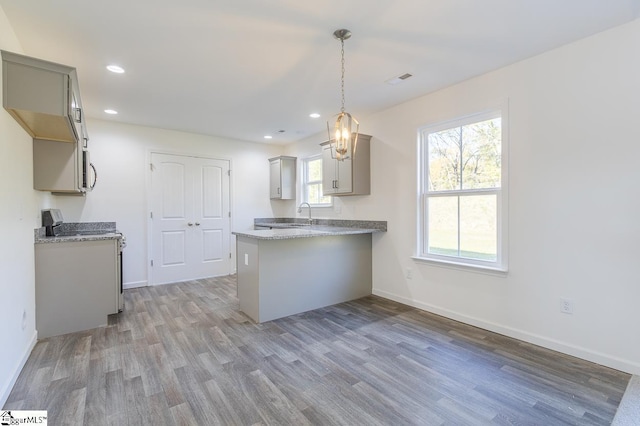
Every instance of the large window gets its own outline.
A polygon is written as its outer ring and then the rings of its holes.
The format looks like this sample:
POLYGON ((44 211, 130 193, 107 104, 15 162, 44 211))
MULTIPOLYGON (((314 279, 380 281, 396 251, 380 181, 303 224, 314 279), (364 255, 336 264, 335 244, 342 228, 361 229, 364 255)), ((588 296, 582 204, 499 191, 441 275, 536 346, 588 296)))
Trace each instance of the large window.
POLYGON ((323 195, 322 180, 322 155, 316 155, 318 156, 309 157, 302 160, 303 177, 302 190, 303 201, 308 203, 312 206, 317 207, 328 206, 332 206, 332 197, 323 195))
POLYGON ((420 132, 420 175, 418 257, 430 260, 502 270, 506 270, 506 207, 506 154, 505 111, 498 110, 424 128, 420 132))

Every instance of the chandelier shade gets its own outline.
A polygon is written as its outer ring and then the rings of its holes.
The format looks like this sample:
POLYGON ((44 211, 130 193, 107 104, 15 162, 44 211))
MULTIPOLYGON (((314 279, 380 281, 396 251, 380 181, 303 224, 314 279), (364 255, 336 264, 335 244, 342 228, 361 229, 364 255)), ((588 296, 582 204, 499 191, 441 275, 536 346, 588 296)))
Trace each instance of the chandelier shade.
POLYGON ((328 128, 329 137, 331 141, 332 157, 339 160, 347 159, 354 155, 356 150, 359 127, 359 122, 347 112, 341 112, 333 117, 334 126, 333 127, 333 132, 328 128))

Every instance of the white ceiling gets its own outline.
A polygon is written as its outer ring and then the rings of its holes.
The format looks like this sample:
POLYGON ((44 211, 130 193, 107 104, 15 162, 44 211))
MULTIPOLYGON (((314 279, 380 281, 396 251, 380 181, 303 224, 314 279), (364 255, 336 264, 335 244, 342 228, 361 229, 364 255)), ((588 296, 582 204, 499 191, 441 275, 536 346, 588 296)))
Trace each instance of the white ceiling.
POLYGON ((326 119, 340 111, 340 43, 331 35, 335 29, 348 28, 354 35, 345 42, 346 68, 346 110, 356 116, 365 128, 369 114, 637 18, 640 10, 640 0, 237 0, 117 0, 99 1, 77 0, 0 0, 0 5, 10 20, 25 54, 77 67, 83 103, 89 117, 259 142, 268 134, 275 136, 269 143, 290 143, 326 129, 326 119), (384 81, 408 72, 414 76, 395 87, 384 81), (110 74, 104 66, 115 63, 127 69, 124 75, 110 74), (108 116, 102 111, 107 108, 119 110, 118 116, 108 116), (307 115, 316 111, 323 116, 314 120, 307 115))

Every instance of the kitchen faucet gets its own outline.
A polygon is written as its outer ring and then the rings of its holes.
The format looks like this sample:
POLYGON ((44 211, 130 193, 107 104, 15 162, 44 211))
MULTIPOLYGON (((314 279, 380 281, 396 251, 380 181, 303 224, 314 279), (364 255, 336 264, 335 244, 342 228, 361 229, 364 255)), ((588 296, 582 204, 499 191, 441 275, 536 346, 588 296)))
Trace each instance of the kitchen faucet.
POLYGON ((302 208, 305 204, 308 208, 309 212, 309 215, 308 222, 310 226, 312 223, 311 211, 311 207, 309 203, 305 202, 304 202, 300 204, 297 211, 299 212, 297 213, 302 213, 302 208))

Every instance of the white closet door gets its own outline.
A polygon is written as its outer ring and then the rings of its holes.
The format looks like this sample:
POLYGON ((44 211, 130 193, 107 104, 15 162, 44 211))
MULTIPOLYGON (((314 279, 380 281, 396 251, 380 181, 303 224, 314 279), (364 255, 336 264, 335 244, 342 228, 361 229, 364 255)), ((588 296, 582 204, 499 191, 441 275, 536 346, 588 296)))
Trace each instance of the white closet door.
POLYGON ((229 274, 231 270, 230 245, 229 161, 223 160, 153 153, 152 158, 151 184, 152 256, 152 284, 161 284, 229 274))

